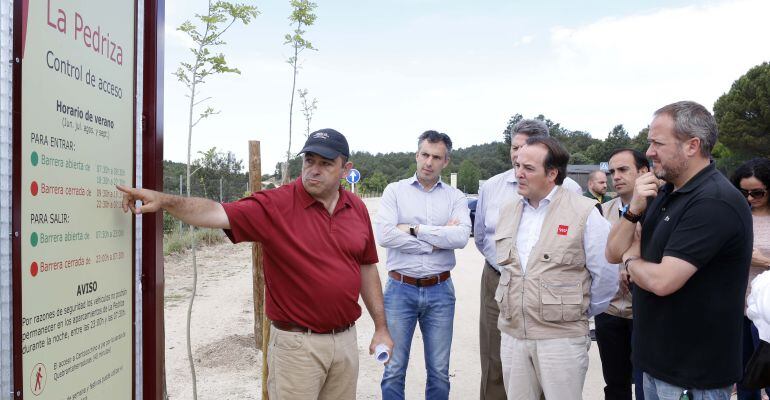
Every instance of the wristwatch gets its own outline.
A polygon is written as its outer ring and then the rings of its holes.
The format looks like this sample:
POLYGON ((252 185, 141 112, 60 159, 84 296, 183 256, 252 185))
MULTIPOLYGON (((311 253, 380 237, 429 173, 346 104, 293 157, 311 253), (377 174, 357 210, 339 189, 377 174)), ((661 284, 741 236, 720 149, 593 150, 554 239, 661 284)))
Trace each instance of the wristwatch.
POLYGON ((411 235, 415 237, 417 236, 417 225, 409 225, 409 231, 410 235, 411 235))
POLYGON ((621 210, 621 216, 629 221, 633 223, 636 223, 640 221, 644 214, 643 213, 637 214, 630 212, 630 205, 625 205, 621 210))
POLYGON ((632 256, 632 257, 627 258, 623 263, 626 274, 627 283, 631 284, 631 279, 630 274, 628 269, 629 267, 629 263, 634 260, 637 260, 639 257, 632 256))

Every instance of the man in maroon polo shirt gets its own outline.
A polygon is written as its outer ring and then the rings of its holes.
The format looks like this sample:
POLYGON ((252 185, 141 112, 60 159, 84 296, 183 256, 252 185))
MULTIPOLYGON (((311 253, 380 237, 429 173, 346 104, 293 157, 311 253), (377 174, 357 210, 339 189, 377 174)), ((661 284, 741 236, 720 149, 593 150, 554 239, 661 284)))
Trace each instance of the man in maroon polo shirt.
POLYGON ((360 294, 375 324, 375 331, 369 349, 371 354, 378 343, 393 348, 393 343, 386 324, 381 283, 376 267, 378 259, 370 221, 366 207, 359 198, 342 189, 339 182, 351 168, 348 143, 343 135, 332 129, 322 129, 311 134, 301 152, 304 156, 301 178, 277 189, 258 192, 236 202, 220 204, 204 198, 186 198, 149 190, 118 187, 124 193, 123 208, 137 214, 165 210, 190 225, 223 229, 232 242, 251 241, 263 243, 264 266, 266 289, 266 313, 272 324, 268 358, 268 394, 273 399, 355 399, 358 370, 358 352, 354 322, 362 315, 358 300, 360 294), (140 200, 143 204, 136 207, 135 200, 140 200))

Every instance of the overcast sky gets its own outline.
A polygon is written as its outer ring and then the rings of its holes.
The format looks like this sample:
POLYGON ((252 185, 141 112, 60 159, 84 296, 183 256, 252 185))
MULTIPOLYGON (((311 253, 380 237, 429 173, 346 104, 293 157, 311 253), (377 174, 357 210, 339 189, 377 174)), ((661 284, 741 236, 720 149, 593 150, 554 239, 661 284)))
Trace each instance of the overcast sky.
MULTIPOLYGON (((433 129, 448 133, 457 149, 501 139, 508 118, 518 112, 529 118, 542 114, 572 130, 584 130, 601 139, 616 125, 622 123, 633 136, 649 123, 653 110, 677 100, 694 100, 711 109, 715 100, 752 66, 770 60, 770 2, 765 0, 727 1, 532 1, 366 0, 320 1, 316 11, 318 18, 305 35, 318 50, 303 53, 297 88, 306 88, 319 104, 310 129, 335 128, 347 136, 352 151, 384 152, 416 150, 416 137, 424 130, 433 129)), ((288 112, 291 88, 290 46, 281 44, 288 31, 289 0, 253 2, 262 12, 250 25, 233 28, 224 37, 228 44, 221 48, 231 66, 239 68, 243 74, 211 77, 200 92, 221 113, 200 123, 193 132, 192 146, 194 154, 215 146, 247 161, 249 140, 261 140, 263 173, 273 172, 276 162, 283 160, 288 144, 288 112)), ((165 160, 185 161, 187 149, 187 104, 184 86, 171 74, 183 60, 189 60, 191 42, 175 28, 196 13, 205 13, 206 0, 172 0, 166 2, 165 160)), ((305 138, 305 123, 299 107, 295 104, 293 152, 299 151, 305 138)))

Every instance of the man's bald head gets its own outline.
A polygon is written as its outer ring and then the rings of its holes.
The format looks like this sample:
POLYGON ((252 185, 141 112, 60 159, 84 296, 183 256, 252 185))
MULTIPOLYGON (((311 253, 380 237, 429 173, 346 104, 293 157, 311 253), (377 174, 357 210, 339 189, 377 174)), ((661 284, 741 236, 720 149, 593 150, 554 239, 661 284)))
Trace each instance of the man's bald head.
POLYGON ((607 190, 607 178, 605 172, 598 170, 594 170, 589 174, 588 185, 589 190, 595 195, 604 196, 607 190))

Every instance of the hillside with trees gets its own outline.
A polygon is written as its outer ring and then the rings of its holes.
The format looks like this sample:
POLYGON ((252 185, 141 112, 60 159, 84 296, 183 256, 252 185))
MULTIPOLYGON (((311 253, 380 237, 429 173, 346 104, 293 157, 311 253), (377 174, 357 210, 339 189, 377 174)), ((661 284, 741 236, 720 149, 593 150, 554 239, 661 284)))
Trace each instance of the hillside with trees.
POLYGON ((722 157, 725 169, 732 169, 738 166, 741 162, 753 157, 770 157, 770 63, 766 62, 752 68, 744 75, 735 81, 728 92, 722 95, 714 104, 714 114, 717 121, 720 134, 719 141, 714 151, 715 156, 722 157))
MULTIPOLYGON (((192 162, 191 171, 190 187, 192 196, 208 198, 219 201, 232 201, 241 198, 247 192, 248 174, 244 169, 243 160, 236 159, 235 155, 231 152, 220 152, 213 148, 205 152, 199 152, 200 157, 192 162)), ((164 193, 177 194, 186 192, 185 177, 186 163, 182 163, 164 160, 164 193)))
MULTIPOLYGON (((766 62, 753 68, 734 82, 730 90, 718 99, 714 105, 714 114, 719 127, 720 136, 713 155, 719 169, 728 176, 741 162, 756 156, 770 157, 770 64, 766 62)), ((486 179, 510 168, 509 150, 511 127, 525 117, 517 113, 510 117, 501 133, 501 140, 453 150, 450 164, 444 171, 443 179, 448 181, 451 173, 458 173, 458 187, 468 193, 478 192, 478 179, 486 179)), ((593 137, 590 133, 578 130, 572 130, 541 114, 533 118, 544 121, 553 137, 557 138, 571 154, 570 164, 597 164, 608 159, 611 152, 616 148, 627 147, 646 152, 648 128, 643 129, 632 136, 621 123, 617 125, 601 139, 593 137)), ((206 152, 200 152, 200 157, 195 162, 191 187, 193 195, 207 197, 219 200, 219 180, 222 179, 222 201, 231 201, 242 196, 247 191, 248 174, 243 169, 243 160, 235 160, 234 154, 219 152, 214 148, 206 152)), ((351 160, 362 175, 362 180, 357 190, 363 193, 381 193, 387 184, 413 175, 415 171, 414 152, 369 153, 360 151, 351 153, 351 160)), ((184 164, 164 160, 164 192, 179 193, 179 176, 184 174, 184 164)), ((292 178, 299 176, 301 169, 301 158, 295 157, 290 160, 289 173, 292 178)), ((263 180, 271 178, 280 181, 280 162, 275 174, 263 176, 263 180)))
MULTIPOLYGON (((514 124, 524 118, 520 113, 511 117, 502 133, 502 140, 453 150, 451 156, 451 163, 443 172, 443 179, 448 182, 451 173, 458 173, 458 187, 466 193, 477 193, 479 179, 486 179, 512 167, 509 156, 510 132, 514 124)), ((622 124, 616 126, 609 132, 604 140, 594 138, 587 132, 571 130, 539 114, 536 119, 544 121, 549 128, 551 135, 559 140, 571 154, 571 164, 597 164, 608 159, 610 153, 617 148, 626 146, 646 151, 647 127, 632 138, 622 124)), ((373 193, 380 193, 388 183, 411 176, 415 173, 415 152, 381 153, 353 152, 350 159, 363 176, 359 189, 364 192, 373 193)), ((292 177, 298 176, 301 170, 301 159, 298 157, 291 160, 289 171, 292 177)), ((280 178, 277 173, 274 178, 280 178)))

